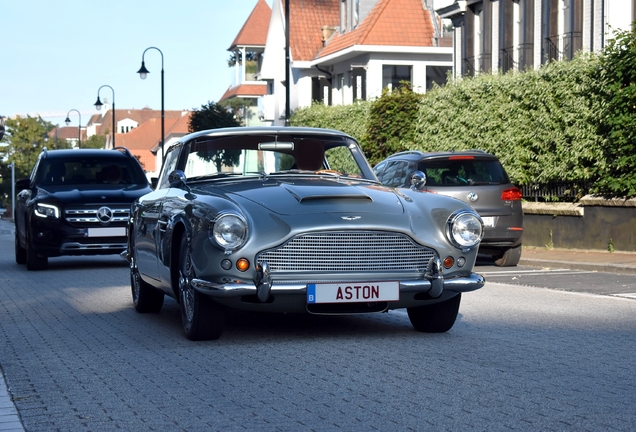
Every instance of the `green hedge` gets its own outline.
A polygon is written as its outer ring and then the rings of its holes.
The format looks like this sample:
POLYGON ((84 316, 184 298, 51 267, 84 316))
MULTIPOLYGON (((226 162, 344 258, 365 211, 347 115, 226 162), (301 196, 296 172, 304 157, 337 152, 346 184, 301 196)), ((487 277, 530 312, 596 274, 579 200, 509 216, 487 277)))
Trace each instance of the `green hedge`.
POLYGON ((296 111, 290 124, 339 129, 358 139, 371 164, 375 164, 396 151, 411 149, 427 151, 481 149, 497 155, 517 185, 530 185, 568 182, 592 184, 590 191, 610 197, 635 197, 636 191, 636 32, 617 32, 602 54, 581 54, 570 61, 552 62, 536 70, 503 74, 481 74, 475 77, 454 80, 423 95, 416 94, 406 87, 391 93, 385 91, 379 99, 346 106, 332 106, 317 105, 296 111))

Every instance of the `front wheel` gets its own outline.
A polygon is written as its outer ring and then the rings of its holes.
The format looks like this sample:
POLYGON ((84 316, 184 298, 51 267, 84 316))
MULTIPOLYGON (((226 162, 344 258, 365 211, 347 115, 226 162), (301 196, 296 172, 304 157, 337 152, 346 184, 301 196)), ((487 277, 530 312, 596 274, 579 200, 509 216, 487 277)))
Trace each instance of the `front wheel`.
POLYGON ((415 307, 407 308, 407 312, 412 325, 417 331, 429 333, 441 333, 450 330, 453 326, 457 317, 461 300, 461 293, 459 293, 450 299, 437 303, 415 307))
POLYGON ((38 255, 31 242, 27 236, 26 247, 26 266, 29 271, 42 270, 46 270, 48 267, 48 257, 38 255))
POLYGON ((154 288, 147 283, 143 281, 139 273, 136 263, 136 257, 132 254, 130 266, 130 272, 131 288, 133 303, 136 311, 140 313, 156 313, 160 311, 164 302, 164 294, 160 291, 154 288))
POLYGON ((21 246, 20 244, 19 237, 18 228, 16 225, 15 230, 15 257, 16 263, 21 265, 26 264, 27 260, 26 249, 21 246))
POLYGON ((509 266, 515 266, 519 263, 521 256, 522 250, 522 246, 518 244, 518 246, 510 248, 505 250, 503 254, 499 256, 494 256, 495 260, 494 262, 496 266, 506 267, 509 266))
POLYGON ((182 320, 185 333, 187 338, 194 341, 205 340, 215 340, 219 338, 224 330, 225 322, 225 313, 224 308, 216 303, 210 298, 194 289, 191 283, 195 276, 192 264, 192 256, 190 252, 186 233, 181 240, 179 260, 179 273, 178 278, 182 320))

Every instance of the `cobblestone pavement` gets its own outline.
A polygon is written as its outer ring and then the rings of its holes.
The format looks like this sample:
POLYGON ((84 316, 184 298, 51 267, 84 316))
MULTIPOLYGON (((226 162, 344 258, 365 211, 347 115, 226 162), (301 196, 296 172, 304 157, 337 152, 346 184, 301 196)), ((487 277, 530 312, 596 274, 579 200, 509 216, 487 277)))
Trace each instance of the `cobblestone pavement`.
POLYGON ((427 335, 414 332, 404 312, 348 317, 231 314, 227 331, 219 341, 192 343, 183 337, 178 306, 169 299, 159 315, 139 315, 131 307, 127 267, 120 257, 51 259, 48 271, 29 272, 13 260, 13 235, 0 234, 0 362, 10 396, 27 431, 197 430, 322 431, 394 430, 469 431, 475 430, 636 431, 636 301, 529 287, 488 283, 483 289, 463 296, 459 320, 448 334, 427 335))

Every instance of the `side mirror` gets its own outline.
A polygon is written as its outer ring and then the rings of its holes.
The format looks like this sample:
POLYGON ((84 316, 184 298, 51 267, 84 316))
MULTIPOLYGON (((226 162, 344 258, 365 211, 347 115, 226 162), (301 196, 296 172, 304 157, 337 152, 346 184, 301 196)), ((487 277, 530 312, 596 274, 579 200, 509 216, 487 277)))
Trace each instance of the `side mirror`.
POLYGON ((151 177, 150 181, 151 187, 154 191, 156 189, 158 182, 158 178, 156 177, 151 177))
POLYGON ((175 170, 170 173, 168 179, 170 187, 188 189, 187 184, 187 180, 184 172, 180 170, 175 170))
POLYGON ((15 187, 17 192, 19 192, 26 189, 29 189, 31 185, 31 181, 30 178, 24 178, 16 181, 16 183, 15 187))
POLYGON ((420 190, 425 186, 426 182, 426 175, 421 171, 416 171, 412 174, 411 181, 411 187, 410 189, 415 191, 420 190))

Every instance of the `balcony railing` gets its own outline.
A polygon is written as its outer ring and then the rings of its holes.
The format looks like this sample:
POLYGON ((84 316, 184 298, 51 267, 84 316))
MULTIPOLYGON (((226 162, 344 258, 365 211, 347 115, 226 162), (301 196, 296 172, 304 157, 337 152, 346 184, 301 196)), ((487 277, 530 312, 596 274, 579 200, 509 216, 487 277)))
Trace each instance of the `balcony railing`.
POLYGON ((503 74, 509 71, 514 69, 516 65, 513 54, 514 47, 508 47, 501 49, 501 54, 500 58, 501 70, 503 74))

